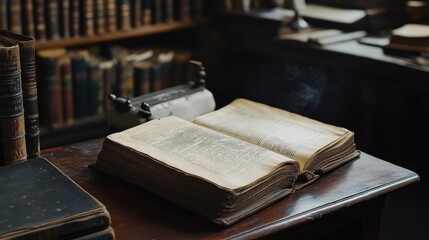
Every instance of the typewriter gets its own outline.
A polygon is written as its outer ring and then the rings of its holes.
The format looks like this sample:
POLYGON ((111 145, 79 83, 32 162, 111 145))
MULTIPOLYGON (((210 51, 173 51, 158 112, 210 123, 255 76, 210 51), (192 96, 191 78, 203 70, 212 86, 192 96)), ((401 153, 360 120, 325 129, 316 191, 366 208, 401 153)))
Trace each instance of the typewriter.
POLYGON ((212 93, 206 89, 205 78, 206 74, 205 69, 201 62, 191 60, 189 63, 193 66, 197 68, 195 79, 186 84, 176 86, 129 99, 118 97, 110 93, 109 98, 113 104, 113 109, 106 114, 108 124, 111 132, 121 131, 154 119, 173 115, 189 121, 200 115, 213 111, 215 108, 215 101, 212 93))

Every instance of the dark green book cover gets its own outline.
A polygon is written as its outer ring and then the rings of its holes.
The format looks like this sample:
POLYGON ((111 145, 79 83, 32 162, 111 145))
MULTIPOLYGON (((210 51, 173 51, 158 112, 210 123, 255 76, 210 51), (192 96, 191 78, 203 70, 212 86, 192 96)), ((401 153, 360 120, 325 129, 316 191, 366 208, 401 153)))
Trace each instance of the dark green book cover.
POLYGON ((44 158, 37 158, 24 162, 0 167, 0 210, 0 239, 66 239, 84 236, 93 233, 101 231, 109 227, 111 222, 109 214, 104 205, 80 187, 44 158))

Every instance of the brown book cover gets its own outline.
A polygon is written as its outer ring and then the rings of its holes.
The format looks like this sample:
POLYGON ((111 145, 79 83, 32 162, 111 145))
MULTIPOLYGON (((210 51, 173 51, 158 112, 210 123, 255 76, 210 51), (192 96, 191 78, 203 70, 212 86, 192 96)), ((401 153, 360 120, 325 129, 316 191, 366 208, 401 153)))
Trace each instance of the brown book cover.
POLYGON ((94 25, 95 33, 99 35, 106 33, 106 9, 105 11, 106 3, 105 5, 106 0, 93 0, 95 1, 94 8, 95 6, 94 13, 95 22, 94 20, 95 27, 94 25))
POLYGON ((94 36, 95 34, 94 21, 95 23, 94 13, 94 9, 95 9, 93 0, 89 0, 91 1, 82 1, 80 2, 81 6, 81 13, 82 15, 80 19, 81 19, 81 25, 82 35, 85 36, 94 36))
POLYGON ((34 11, 33 6, 33 0, 21 0, 22 12, 23 34, 24 34, 33 38, 35 37, 35 29, 33 15, 34 11))
POLYGON ((138 96, 149 93, 150 91, 150 80, 152 64, 150 61, 142 61, 138 62, 135 62, 133 67, 134 73, 134 86, 135 84, 134 91, 134 96, 138 96))
POLYGON ((80 24, 80 0, 71 0, 70 3, 70 35, 71 37, 75 37, 79 36, 81 31, 80 24))
POLYGON ((103 89, 103 107, 105 113, 111 109, 111 101, 109 101, 109 96, 112 92, 114 86, 116 82, 116 61, 114 60, 104 60, 100 62, 100 68, 102 73, 103 89))
POLYGON ((191 12, 190 14, 191 6, 191 1, 189 0, 175 0, 174 5, 174 16, 175 20, 180 21, 189 21, 191 18, 191 12))
POLYGON ((59 26, 60 22, 59 11, 59 4, 57 0, 45 0, 45 15, 46 13, 45 21, 47 33, 47 37, 52 40, 56 40, 60 38, 60 30, 59 26))
POLYGON ((142 0, 142 17, 142 25, 150 25, 152 22, 152 1, 150 0, 142 0))
POLYGON ((131 0, 132 8, 132 13, 131 17, 132 23, 132 27, 137 28, 135 27, 140 27, 142 24, 142 1, 140 0, 131 0))
POLYGON ((105 0, 105 8, 106 14, 105 12, 106 19, 105 24, 106 24, 105 28, 107 32, 112 32, 116 31, 117 27, 117 21, 116 23, 117 17, 116 11, 117 13, 116 1, 114 0, 105 0))
POLYGON ((162 0, 153 0, 151 7, 151 11, 152 17, 151 15, 152 24, 158 24, 162 22, 162 0))
POLYGON ((22 29, 21 10, 21 5, 20 1, 16 0, 8 0, 7 8, 8 20, 8 30, 9 30, 15 33, 22 34, 22 29))
POLYGON ((42 106, 40 110, 40 117, 41 125, 48 127, 56 127, 60 126, 64 123, 63 112, 63 102, 61 81, 59 67, 59 60, 66 54, 66 50, 62 48, 55 49, 41 50, 37 52, 37 71, 39 88, 40 106, 42 106))
POLYGON ((34 19, 35 31, 35 38, 38 40, 45 40, 47 37, 46 27, 45 20, 45 10, 44 6, 45 4, 45 0, 33 0, 34 16, 33 14, 34 19))
POLYGON ((5 30, 1 30, 0 35, 8 39, 9 40, 18 44, 20 49, 21 74, 22 82, 23 99, 25 122, 26 146, 28 158, 32 158, 40 156, 40 141, 39 136, 40 134, 39 123, 38 102, 35 57, 35 42, 33 38, 26 36, 13 33, 5 30))
POLYGON ((27 157, 25 142, 25 130, 24 113, 21 78, 21 71, 19 49, 19 45, 4 38, 0 37, 0 165, 25 161, 27 157))
POLYGON ((64 38, 69 38, 70 36, 70 1, 68 0, 62 0, 64 1, 59 1, 59 19, 60 29, 59 27, 61 37, 64 38))
POLYGON ((166 23, 169 23, 174 22, 174 0, 162 0, 162 21, 166 23))
POLYGON ((0 28, 3 29, 7 29, 8 27, 8 21, 7 10, 7 6, 8 0, 0 0, 0 28))
POLYGON ((60 59, 59 64, 59 73, 62 89, 63 114, 64 122, 65 124, 69 124, 73 122, 74 120, 74 107, 73 92, 72 75, 71 58, 67 55, 65 55, 60 59))
POLYGON ((131 0, 118 0, 117 3, 117 5, 118 29, 123 30, 130 30, 131 28, 131 0))

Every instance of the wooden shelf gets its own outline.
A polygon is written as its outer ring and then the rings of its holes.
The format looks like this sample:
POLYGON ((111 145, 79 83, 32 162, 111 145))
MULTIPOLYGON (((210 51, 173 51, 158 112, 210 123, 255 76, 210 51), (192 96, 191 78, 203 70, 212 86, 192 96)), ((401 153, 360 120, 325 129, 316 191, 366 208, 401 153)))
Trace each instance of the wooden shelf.
POLYGON ((116 40, 126 39, 130 38, 156 34, 190 28, 195 27, 201 25, 201 21, 196 22, 194 21, 189 21, 185 22, 179 22, 173 23, 152 25, 133 29, 126 31, 119 31, 112 33, 105 34, 88 37, 79 37, 66 39, 43 41, 36 41, 36 49, 47 49, 65 47, 69 47, 82 45, 86 45, 95 43, 106 42, 116 40))

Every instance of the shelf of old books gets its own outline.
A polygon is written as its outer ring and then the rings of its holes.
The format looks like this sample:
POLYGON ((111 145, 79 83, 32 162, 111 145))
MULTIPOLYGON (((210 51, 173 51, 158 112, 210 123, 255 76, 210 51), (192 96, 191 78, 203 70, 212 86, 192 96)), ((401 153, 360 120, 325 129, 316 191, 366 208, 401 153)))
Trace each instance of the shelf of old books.
POLYGON ((79 36, 71 38, 67 38, 55 40, 40 40, 36 41, 36 50, 50 49, 62 47, 70 47, 86 45, 103 42, 106 42, 144 36, 157 34, 192 28, 201 25, 204 21, 180 21, 182 22, 162 23, 163 24, 150 25, 132 29, 119 31, 97 35, 89 36, 79 36))

